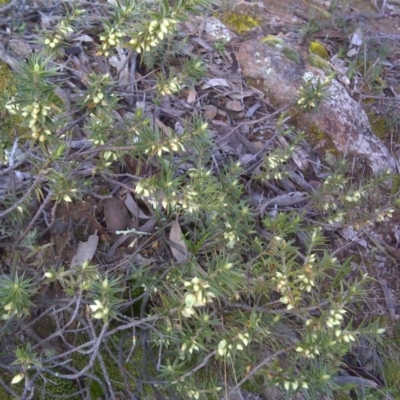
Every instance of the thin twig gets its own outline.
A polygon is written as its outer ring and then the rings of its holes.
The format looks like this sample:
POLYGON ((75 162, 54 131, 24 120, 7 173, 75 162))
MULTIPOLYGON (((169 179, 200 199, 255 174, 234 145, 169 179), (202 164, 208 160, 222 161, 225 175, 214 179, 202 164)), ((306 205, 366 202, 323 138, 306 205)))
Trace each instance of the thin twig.
POLYGON ((287 105, 282 107, 274 112, 273 113, 261 118, 255 120, 245 121, 235 126, 230 132, 220 139, 216 141, 216 145, 223 141, 225 140, 235 132, 241 127, 244 126, 257 124, 269 119, 277 115, 278 115, 290 107, 290 104, 287 105))
POLYGON ((91 350, 91 355, 88 364, 80 371, 74 374, 57 374, 57 377, 64 379, 74 380, 79 378, 85 374, 93 365, 96 358, 98 356, 101 343, 107 331, 108 325, 104 324, 101 331, 99 336, 94 340, 91 342, 95 342, 93 347, 91 350))
POLYGON ((217 350, 214 350, 212 353, 208 354, 200 364, 190 371, 178 379, 178 381, 182 381, 188 377, 189 377, 199 370, 205 366, 206 366, 210 359, 216 355, 217 354, 217 350))
POLYGON ((285 353, 295 348, 295 346, 288 347, 290 348, 280 350, 271 355, 267 357, 250 371, 242 380, 229 390, 228 396, 232 395, 236 390, 240 388, 243 384, 258 372, 261 368, 270 363, 280 355, 285 353))
POLYGON ((4 211, 0 213, 0 218, 4 217, 5 216, 16 209, 20 205, 28 198, 38 183, 41 181, 42 177, 43 176, 39 175, 32 184, 30 188, 28 189, 27 193, 25 193, 23 197, 16 202, 10 207, 4 211))
MULTIPOLYGON (((34 216, 22 234, 15 242, 13 246, 14 250, 16 248, 29 233, 32 229, 36 221, 39 217, 43 211, 44 209, 51 200, 53 195, 53 191, 50 191, 44 200, 34 216)), ((39 179, 38 177, 37 179, 34 183, 39 179)))

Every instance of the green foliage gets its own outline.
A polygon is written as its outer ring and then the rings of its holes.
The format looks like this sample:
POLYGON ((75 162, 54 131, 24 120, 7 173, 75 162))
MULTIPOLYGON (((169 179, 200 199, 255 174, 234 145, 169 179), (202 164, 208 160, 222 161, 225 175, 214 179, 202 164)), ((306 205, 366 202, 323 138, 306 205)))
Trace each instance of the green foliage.
MULTIPOLYGON (((158 119, 147 108, 170 102, 184 90, 196 87, 206 73, 205 62, 197 56, 186 55, 179 70, 164 60, 157 71, 150 71, 151 85, 127 93, 118 80, 124 68, 85 73, 73 101, 62 96, 61 54, 74 33, 80 31, 86 12, 72 8, 54 30, 41 33, 42 52, 31 54, 15 74, 15 89, 4 102, 8 114, 22 116, 22 124, 27 130, 29 164, 35 180, 27 194, 15 191, 4 203, 6 221, 3 236, 16 237, 14 271, 0 279, 0 306, 7 325, 0 333, 14 349, 11 386, 23 394, 33 390, 44 399, 59 394, 77 396, 78 388, 85 396, 114 398, 137 391, 142 398, 151 398, 152 392, 163 398, 219 399, 233 385, 275 386, 288 397, 300 391, 310 398, 335 395, 337 388, 334 378, 342 367, 343 357, 362 334, 377 339, 384 332, 378 323, 355 324, 353 320, 354 304, 363 298, 368 276, 361 269, 351 270, 348 260, 339 260, 329 250, 321 225, 334 229, 336 225, 360 217, 364 225, 390 217, 393 210, 367 207, 377 184, 386 181, 387 175, 358 187, 346 176, 341 165, 321 178, 320 188, 302 199, 308 206, 299 208, 278 207, 278 198, 261 206, 248 196, 250 184, 243 179, 251 168, 254 184, 279 187, 290 175, 293 158, 305 135, 285 125, 283 115, 271 128, 280 145, 271 146, 252 168, 237 159, 216 163, 216 144, 208 122, 195 113, 180 127, 158 119), (117 182, 116 166, 126 159, 137 160, 137 170, 129 174, 129 184, 122 183, 140 205, 146 208, 156 228, 146 236, 145 249, 162 247, 145 266, 138 255, 115 262, 104 243, 99 244, 96 261, 75 265, 62 265, 62 256, 44 259, 52 244, 39 242, 41 225, 31 221, 24 226, 33 194, 45 205, 34 216, 45 214, 42 225, 49 225, 61 203, 76 205, 87 195, 99 196, 98 185, 117 182), (36 303, 53 323, 41 336, 30 327, 36 303), (74 127, 78 124, 90 144, 76 152, 68 145, 77 138, 74 127), (17 326, 23 330, 26 324, 30 328, 18 344, 13 336, 17 326), (18 273, 18 261, 23 261, 34 279, 18 273), (43 256, 44 263, 29 265, 30 258, 43 256), (134 107, 125 100, 136 95, 134 107), (22 258, 19 247, 30 252, 22 258), (358 215, 348 213, 351 208, 357 208, 358 215), (150 97, 150 107, 144 97, 150 97)), ((104 62, 124 51, 149 58, 147 67, 161 58, 164 50, 171 49, 178 24, 190 18, 191 13, 205 13, 205 0, 160 1, 155 3, 117 0, 102 20, 95 47, 96 57, 104 62)), ((323 98, 331 76, 322 81, 305 76, 296 104, 305 111, 314 110, 323 98)), ((299 54, 282 50, 292 61, 300 63, 299 54)), ((267 45, 281 46, 280 40, 268 38, 267 45)), ((44 322, 40 314, 35 323, 44 322)))
POLYGON ((300 65, 300 61, 301 62, 299 53, 294 49, 290 47, 286 46, 284 46, 281 50, 282 54, 288 59, 294 62, 298 65, 300 65))
POLYGON ((309 111, 316 108, 325 95, 333 75, 328 76, 322 81, 311 73, 306 73, 304 77, 303 76, 304 81, 299 91, 298 99, 297 99, 296 103, 298 107, 306 111, 309 111))
POLYGON ((29 315, 29 308, 33 305, 31 298, 36 291, 36 289, 32 283, 32 279, 26 278, 22 275, 15 274, 14 279, 4 275, 0 278, 0 306, 2 310, 1 320, 7 319, 13 316, 21 317, 24 315, 29 315))
POLYGON ((312 19, 300 29, 300 36, 302 37, 303 41, 304 42, 308 41, 314 33, 320 30, 320 26, 318 24, 318 20, 314 19, 312 19))

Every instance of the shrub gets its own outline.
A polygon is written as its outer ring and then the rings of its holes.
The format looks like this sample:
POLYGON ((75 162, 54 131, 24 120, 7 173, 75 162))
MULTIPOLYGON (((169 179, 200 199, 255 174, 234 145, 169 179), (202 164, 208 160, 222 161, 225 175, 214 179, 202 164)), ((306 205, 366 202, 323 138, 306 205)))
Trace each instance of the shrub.
MULTIPOLYGON (((11 396, 22 398, 104 397, 115 399, 121 394, 174 398, 217 399, 244 385, 257 391, 273 385, 288 396, 301 390, 313 398, 332 395, 338 387, 335 378, 342 365, 342 359, 360 335, 378 338, 384 329, 377 322, 353 323, 354 304, 361 300, 368 277, 363 270, 351 270, 349 260, 340 260, 330 253, 322 227, 329 228, 355 217, 366 225, 390 215, 391 209, 377 211, 365 205, 377 184, 388 180, 386 175, 357 189, 342 169, 331 171, 318 190, 291 204, 283 196, 258 210, 247 190, 246 165, 234 157, 223 163, 215 161, 216 144, 206 120, 194 113, 181 130, 158 122, 147 110, 169 97, 177 96, 186 88, 195 87, 206 74, 204 60, 191 55, 178 71, 166 62, 177 52, 173 40, 178 24, 196 13, 204 13, 207 5, 204 0, 180 0, 171 7, 167 1, 156 3, 129 1, 107 4, 95 47, 88 47, 100 61, 120 64, 109 72, 99 71, 78 75, 81 85, 74 85, 75 94, 66 89, 65 47, 72 44, 80 32, 87 29, 84 10, 71 8, 53 29, 39 33, 43 51, 30 55, 14 74, 15 92, 4 94, 3 104, 9 115, 20 115, 25 141, 20 148, 12 132, 2 128, 0 140, 10 142, 7 172, 26 164, 33 181, 26 191, 15 185, 2 201, 3 235, 12 242, 13 263, 0 282, 0 310, 5 324, 1 329, 3 353, 15 352, 11 364, 0 366, 13 375, 11 380, 0 383, 11 396), (135 252, 151 247, 154 255, 146 265, 139 258, 111 261, 100 255, 98 261, 70 266, 48 258, 51 244, 40 220, 42 213, 49 217, 49 228, 55 221, 56 211, 67 204, 71 211, 87 196, 108 197, 97 188, 120 177, 115 168, 123 160, 136 163, 135 177, 131 173, 128 188, 154 221, 155 229, 145 237, 135 252), (131 92, 129 78, 124 89, 119 80, 134 53, 147 65, 161 65, 157 74, 151 72, 150 84, 131 92), (84 147, 76 151, 71 143, 84 131, 89 142, 82 141, 84 147), (132 95, 137 97, 135 111, 128 114, 126 103, 132 95), (53 389, 65 381, 64 397, 53 389), (40 204, 32 217, 29 209, 37 200, 40 204), (358 215, 346 213, 357 208, 358 215)), ((259 161, 250 179, 263 183, 282 181, 293 172, 291 161, 304 135, 285 125, 284 116, 275 121, 274 135, 288 146, 274 145, 259 161)), ((298 102, 305 108, 316 108, 325 83, 303 87, 298 102)), ((107 251, 104 242, 98 250, 107 251)))

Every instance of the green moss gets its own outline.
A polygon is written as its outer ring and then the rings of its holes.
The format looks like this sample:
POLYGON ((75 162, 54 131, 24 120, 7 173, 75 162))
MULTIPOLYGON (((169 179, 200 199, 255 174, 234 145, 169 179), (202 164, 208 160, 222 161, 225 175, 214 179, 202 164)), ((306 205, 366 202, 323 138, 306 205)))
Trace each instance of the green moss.
MULTIPOLYGON (((333 142, 331 137, 320 129, 316 124, 312 123, 310 124, 306 123, 308 126, 305 131, 307 138, 312 146, 319 144, 318 153, 322 160, 331 166, 336 165, 339 159, 343 158, 340 153, 337 149, 333 142)), ((296 126, 302 126, 304 121, 304 113, 299 110, 293 107, 289 112, 291 118, 291 122, 296 126)))
POLYGON ((367 113, 367 114, 371 127, 373 133, 382 140, 385 139, 388 133, 390 128, 389 127, 386 119, 384 115, 380 115, 375 113, 367 113))
POLYGON ((9 90, 10 86, 10 81, 11 83, 14 75, 12 71, 8 66, 8 65, 2 62, 0 62, 0 94, 3 94, 5 90, 9 90))
MULTIPOLYGON (((81 396, 72 394, 78 392, 78 387, 74 381, 58 378, 52 375, 46 374, 44 375, 46 380, 37 379, 35 382, 37 396, 35 396, 35 400, 47 400, 54 397, 51 395, 72 395, 67 398, 70 400, 81 400, 81 396), (47 391, 43 395, 43 387, 47 391)), ((7 371, 0 370, 0 378, 9 385, 14 375, 7 371)), ((3 389, 0 384, 0 400, 16 400, 3 389)), ((12 385, 12 389, 18 394, 22 394, 24 387, 24 381, 22 381, 17 384, 12 385)), ((30 372, 30 376, 33 376, 34 372, 30 372)))
POLYGON ((14 400, 12 396, 7 392, 4 390, 2 386, 0 386, 0 399, 5 400, 14 400))
POLYGON ((310 53, 315 55, 325 60, 327 60, 329 59, 329 55, 327 50, 324 45, 323 45, 320 43, 315 41, 311 41, 309 45, 309 49, 310 53))
POLYGON ((391 193, 393 195, 397 194, 400 189, 400 174, 394 174, 392 178, 392 182, 391 193))
MULTIPOLYGON (((123 382, 121 375, 119 372, 118 368, 115 364, 107 355, 104 359, 109 376, 115 385, 115 388, 120 388, 123 382)), ((73 367, 79 370, 84 368, 87 364, 89 360, 88 356, 78 353, 74 353, 72 357, 72 363, 73 367)), ((96 398, 103 396, 104 394, 100 385, 95 381, 91 381, 87 380, 85 385, 90 385, 90 389, 91 397, 96 398)), ((97 360, 94 365, 94 374, 101 379, 103 372, 97 360)), ((85 341, 82 339, 77 345, 81 344, 85 341)))
POLYGON ((399 360, 400 354, 397 352, 396 356, 390 358, 386 358, 384 361, 383 366, 386 384, 387 384, 387 387, 393 390, 392 395, 395 395, 395 398, 400 398, 400 391, 399 387, 400 377, 400 362, 399 360))
POLYGON ((259 87, 264 85, 264 81, 261 79, 257 79, 249 77, 246 77, 245 79, 247 84, 254 87, 259 87))
MULTIPOLYGON (((103 359, 110 379, 113 383, 115 390, 120 390, 122 393, 125 389, 125 386, 123 378, 121 374, 120 369, 116 362, 107 354, 103 354, 103 359)), ((123 368, 128 372, 135 377, 139 377, 140 369, 138 366, 142 365, 142 357, 143 355, 140 348, 136 348, 132 355, 131 359, 126 363, 124 363, 123 368)), ((72 357, 72 364, 77 370, 84 368, 87 364, 89 360, 89 357, 75 352, 72 357)), ((90 385, 90 391, 92 398, 96 399, 99 397, 104 396, 101 386, 95 381, 86 381, 87 385, 90 385)), ((97 360, 94 364, 94 374, 102 381, 103 373, 101 367, 97 360)), ((118 344, 120 339, 120 335, 116 335, 114 341, 114 342, 118 344)), ((78 344, 83 344, 86 340, 80 336, 78 344)), ((131 381, 130 384, 132 389, 134 389, 136 385, 136 381, 131 381)), ((144 391, 147 387, 151 391, 150 387, 144 385, 144 391)), ((125 341, 126 346, 132 345, 125 341)), ((149 400, 151 397, 150 392, 149 394, 149 400)))
POLYGON ((319 68, 328 73, 332 73, 332 69, 328 61, 327 61, 319 56, 314 54, 310 54, 308 58, 309 64, 314 67, 319 68))
POLYGON ((284 43, 284 41, 280 38, 274 35, 269 35, 261 39, 261 42, 266 44, 271 47, 275 47, 279 45, 283 45, 284 43))
POLYGON ((295 62, 299 66, 301 62, 299 53, 294 49, 290 47, 286 46, 285 46, 281 49, 281 53, 288 59, 295 62))
POLYGON ((242 34, 248 32, 257 27, 261 25, 259 20, 248 15, 236 12, 229 12, 223 14, 220 18, 223 23, 229 28, 233 30, 239 34, 242 34))
POLYGON ((312 124, 310 129, 308 133, 311 143, 315 144, 320 143, 322 140, 325 144, 319 149, 318 153, 321 154, 323 159, 327 164, 332 166, 337 164, 337 162, 340 158, 340 152, 336 148, 332 141, 331 137, 322 131, 314 124, 312 124))
MULTIPOLYGON (((53 395, 63 395, 70 394, 69 400, 81 400, 81 396, 77 395, 71 395, 78 391, 78 386, 72 380, 68 380, 59 378, 52 376, 46 376, 47 380, 45 386, 46 391, 45 395, 40 397, 41 400, 45 400, 49 399, 53 395)), ((37 392, 40 393, 40 390, 37 392)))

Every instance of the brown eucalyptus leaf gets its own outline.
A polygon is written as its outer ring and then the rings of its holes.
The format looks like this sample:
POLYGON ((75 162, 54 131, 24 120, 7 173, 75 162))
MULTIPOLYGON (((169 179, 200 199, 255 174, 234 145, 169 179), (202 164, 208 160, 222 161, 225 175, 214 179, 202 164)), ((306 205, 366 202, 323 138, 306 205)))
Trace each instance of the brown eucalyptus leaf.
POLYGON ((183 234, 177 218, 173 223, 171 229, 169 238, 171 243, 171 251, 178 264, 184 262, 187 258, 188 254, 188 250, 186 244, 182 238, 183 234))
POLYGON ((196 101, 197 95, 197 91, 193 88, 194 89, 190 89, 187 96, 187 102, 188 104, 192 104, 196 101))
POLYGON ((151 215, 149 216, 144 213, 134 199, 130 193, 127 193, 124 202, 125 205, 131 214, 137 219, 148 219, 152 217, 151 215))
POLYGON ((155 122, 158 127, 159 128, 160 128, 167 137, 172 137, 171 128, 165 124, 160 120, 157 118, 155 118, 155 122))
POLYGON ((76 252, 72 258, 71 262, 71 266, 79 265, 80 266, 87 261, 91 261, 97 249, 99 239, 98 235, 90 235, 87 242, 79 242, 76 252))
POLYGON ((230 85, 228 81, 222 78, 210 78, 212 79, 208 79, 203 85, 201 89, 206 89, 212 87, 222 86, 230 88, 230 85))
POLYGON ((120 200, 114 197, 113 198, 107 199, 104 204, 104 216, 108 230, 113 233, 117 231, 127 230, 128 229, 137 228, 137 221, 132 220, 124 203, 120 200))
POLYGON ((205 105, 201 108, 204 112, 204 118, 211 120, 212 120, 217 116, 218 112, 218 111, 217 107, 211 104, 207 105, 205 105))
POLYGON ((143 225, 139 227, 138 231, 142 233, 150 233, 155 226, 157 221, 158 220, 154 217, 145 222, 143 225))
POLYGON ((143 257, 140 253, 136 253, 132 258, 132 262, 137 266, 148 266, 153 263, 157 261, 156 260, 155 258, 147 258, 143 257))
POLYGON ((158 168, 152 166, 147 164, 141 160, 126 155, 124 159, 128 172, 134 175, 142 177, 148 177, 153 175, 158 174, 158 168))
POLYGON ((227 102, 226 106, 227 110, 232 111, 238 112, 243 111, 244 108, 242 102, 238 100, 231 100, 227 102))

